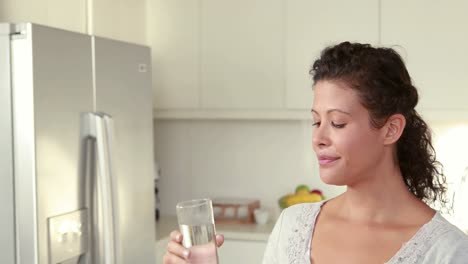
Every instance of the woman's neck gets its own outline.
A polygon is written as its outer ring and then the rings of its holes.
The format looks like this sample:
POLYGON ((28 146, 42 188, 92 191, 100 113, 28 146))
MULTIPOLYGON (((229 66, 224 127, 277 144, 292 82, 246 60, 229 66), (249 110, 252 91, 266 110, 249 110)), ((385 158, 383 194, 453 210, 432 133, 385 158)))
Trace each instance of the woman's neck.
POLYGON ((402 177, 400 169, 397 164, 391 164, 387 163, 377 167, 372 173, 374 175, 366 175, 354 184, 348 185, 347 191, 337 198, 336 205, 340 216, 354 222, 370 224, 393 223, 400 222, 404 215, 408 215, 413 210, 421 210, 427 213, 434 212, 429 207, 413 195, 408 189, 402 177))

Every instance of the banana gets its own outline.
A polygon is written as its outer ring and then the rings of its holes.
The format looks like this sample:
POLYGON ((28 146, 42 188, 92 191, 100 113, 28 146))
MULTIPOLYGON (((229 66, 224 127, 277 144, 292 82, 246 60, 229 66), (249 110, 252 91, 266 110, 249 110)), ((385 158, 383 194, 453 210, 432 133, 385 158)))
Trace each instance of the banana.
POLYGON ((279 206, 283 209, 293 205, 301 203, 314 202, 318 202, 323 200, 321 195, 314 193, 297 193, 299 194, 286 195, 280 198, 278 202, 279 202, 279 206))

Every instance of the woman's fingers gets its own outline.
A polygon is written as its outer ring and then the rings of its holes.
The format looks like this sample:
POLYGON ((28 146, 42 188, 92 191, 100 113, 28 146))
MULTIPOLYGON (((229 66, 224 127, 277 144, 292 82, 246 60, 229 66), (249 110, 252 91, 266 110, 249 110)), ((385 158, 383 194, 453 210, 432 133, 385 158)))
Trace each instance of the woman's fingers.
POLYGON ((216 241, 217 247, 221 247, 223 245, 224 241, 224 236, 220 234, 219 234, 217 235, 216 236, 216 241))
MULTIPOLYGON (((167 251, 163 259, 163 264, 183 264, 187 263, 187 260, 190 259, 191 255, 190 249, 188 249, 182 246, 182 242, 183 238, 181 233, 177 230, 171 232, 170 236, 170 240, 167 246, 167 251)), ((216 243, 217 247, 221 247, 224 243, 224 236, 220 234, 216 235, 216 243)))
POLYGON ((190 253, 189 249, 188 249, 184 247, 180 244, 176 242, 173 241, 169 241, 167 248, 167 251, 172 254, 177 256, 180 258, 184 259, 188 259, 190 253))
POLYGON ((170 239, 172 239, 168 242, 167 251, 181 258, 187 259, 189 255, 190 251, 186 248, 182 246, 182 238, 183 240, 182 234, 177 230, 175 230, 170 233, 170 239))
MULTIPOLYGON (((193 255, 190 250, 182 246, 182 234, 178 231, 173 231, 170 235, 170 240, 167 244, 167 251, 163 259, 163 264, 186 264, 189 259, 196 262, 200 260, 200 263, 207 263, 214 259, 211 253, 215 251, 213 249, 203 250, 205 245, 200 245, 192 247, 195 249, 193 255)), ((224 243, 224 235, 216 235, 216 243, 217 247, 221 247, 224 243)))
POLYGON ((180 244, 182 243, 182 234, 177 230, 175 230, 171 232, 170 235, 171 240, 180 244))
POLYGON ((166 253, 163 258, 163 263, 166 264, 185 264, 187 263, 187 259, 190 253, 189 250, 182 246, 182 235, 179 231, 175 230, 170 233, 170 241, 168 242, 167 249, 166 253))

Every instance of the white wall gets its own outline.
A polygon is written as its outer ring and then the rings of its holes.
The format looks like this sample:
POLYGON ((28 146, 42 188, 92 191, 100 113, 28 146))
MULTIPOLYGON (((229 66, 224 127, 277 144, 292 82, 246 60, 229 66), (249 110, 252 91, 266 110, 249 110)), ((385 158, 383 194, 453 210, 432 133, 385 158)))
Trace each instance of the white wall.
POLYGON ((444 173, 446 177, 448 190, 447 197, 453 206, 453 211, 443 214, 447 219, 466 232, 468 232, 468 212, 466 209, 468 202, 468 197, 467 193, 468 189, 468 122, 465 118, 465 120, 440 122, 432 123, 431 127, 434 132, 434 147, 436 151, 437 159, 444 165, 444 173))
POLYGON ((162 215, 175 214, 175 204, 180 200, 204 197, 217 197, 221 196, 259 198, 262 205, 277 213, 280 211, 276 201, 282 196, 293 191, 298 184, 307 184, 312 188, 322 189, 327 197, 335 196, 344 189, 324 185, 320 180, 318 175, 315 157, 312 150, 311 133, 311 122, 291 121, 187 121, 168 121, 156 120, 155 125, 155 159, 159 162, 161 170, 160 190, 161 208, 162 215))
MULTIPOLYGON (((322 183, 318 175, 316 159, 312 150, 311 121, 267 121, 257 120, 253 121, 201 120, 156 120, 155 125, 155 159, 159 162, 162 172, 160 183, 161 214, 174 214, 177 201, 194 198, 223 196, 236 197, 249 197, 260 198, 262 205, 277 213, 279 212, 277 201, 280 196, 293 191, 296 185, 304 183, 313 188, 322 189, 327 197, 332 197, 342 192, 344 188, 329 186, 322 183)), ((466 134, 468 130, 468 122, 434 121, 428 122, 434 133, 433 142, 437 152, 437 157, 443 164, 448 183, 450 197, 460 186, 461 176, 468 167, 468 138, 466 134)), ((459 222, 468 220, 468 214, 461 212, 447 218, 461 227, 468 228, 468 224, 462 226, 459 222)), ((458 200, 463 203, 460 199, 468 199, 459 195, 458 200)))

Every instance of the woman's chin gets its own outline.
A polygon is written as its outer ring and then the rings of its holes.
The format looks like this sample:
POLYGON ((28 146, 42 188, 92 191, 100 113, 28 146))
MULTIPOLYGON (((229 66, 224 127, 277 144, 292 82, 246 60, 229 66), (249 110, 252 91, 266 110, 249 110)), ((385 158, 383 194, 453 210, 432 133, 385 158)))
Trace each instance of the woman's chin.
POLYGON ((342 186, 347 185, 347 181, 346 180, 343 176, 335 174, 327 173, 320 172, 320 177, 323 183, 330 185, 342 186))

